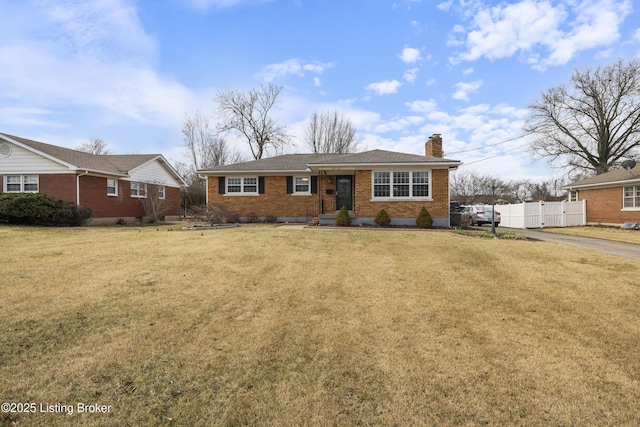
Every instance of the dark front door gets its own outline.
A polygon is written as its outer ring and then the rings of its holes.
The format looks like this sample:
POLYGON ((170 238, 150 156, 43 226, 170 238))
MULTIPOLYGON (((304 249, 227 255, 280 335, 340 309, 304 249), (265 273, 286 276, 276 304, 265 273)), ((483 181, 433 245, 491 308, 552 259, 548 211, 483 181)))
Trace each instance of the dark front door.
POLYGON ((352 210, 353 208, 352 188, 353 188, 353 176, 336 176, 336 209, 339 210, 342 206, 346 206, 348 210, 352 210))

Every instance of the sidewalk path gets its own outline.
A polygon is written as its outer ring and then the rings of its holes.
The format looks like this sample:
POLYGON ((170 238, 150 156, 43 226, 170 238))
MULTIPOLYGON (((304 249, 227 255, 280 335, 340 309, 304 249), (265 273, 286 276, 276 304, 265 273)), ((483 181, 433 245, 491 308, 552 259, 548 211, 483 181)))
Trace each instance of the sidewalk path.
POLYGON ((640 245, 593 238, 567 235, 550 232, 545 232, 528 229, 515 229, 503 227, 499 227, 497 231, 511 231, 519 234, 523 234, 534 239, 550 242, 558 243, 601 252, 638 261, 640 261, 640 245))

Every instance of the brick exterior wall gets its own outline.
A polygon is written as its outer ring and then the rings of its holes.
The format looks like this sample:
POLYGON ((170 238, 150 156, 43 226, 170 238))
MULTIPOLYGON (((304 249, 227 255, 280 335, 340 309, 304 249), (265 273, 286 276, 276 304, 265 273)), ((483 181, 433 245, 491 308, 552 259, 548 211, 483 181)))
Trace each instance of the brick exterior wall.
MULTIPOLYGON (((80 177, 80 193, 81 197, 80 204, 91 209, 94 219, 105 218, 128 218, 145 217, 144 209, 140 199, 130 197, 130 182, 119 180, 118 196, 108 196, 106 178, 87 175, 80 177)), ((77 179, 75 174, 39 174, 39 192, 60 200, 64 200, 76 203, 77 199, 76 192, 77 179)), ((170 206, 166 216, 180 216, 180 188, 165 187, 165 199, 170 206)), ((2 182, 2 176, 0 176, 0 182, 2 182)), ((0 186, 0 192, 4 189, 0 186)))
POLYGON ((588 224, 620 225, 626 222, 640 222, 640 211, 622 211, 623 205, 623 187, 610 187, 612 188, 592 189, 582 189, 578 190, 578 200, 586 200, 586 207, 587 211, 586 215, 588 224))
POLYGON ((208 205, 223 204, 231 211, 237 213, 241 216, 256 215, 260 217, 270 216, 283 217, 314 217, 318 215, 320 201, 317 193, 310 195, 294 195, 286 193, 286 176, 266 176, 264 180, 265 192, 257 196, 235 196, 219 194, 218 183, 218 177, 208 177, 208 205))
MULTIPOLYGON (((230 210, 242 216, 254 214, 259 217, 272 216, 280 218, 298 218, 317 217, 324 206, 324 213, 333 213, 340 207, 336 207, 336 175, 322 175, 318 178, 318 193, 307 196, 295 196, 286 192, 286 176, 265 176, 265 193, 257 196, 231 196, 218 193, 218 177, 208 177, 208 205, 223 204, 230 210), (332 193, 327 195, 327 189, 332 193)), ((358 218, 375 218, 380 209, 385 209, 391 218, 415 219, 424 205, 434 218, 448 218, 449 214, 448 197, 448 169, 439 170, 432 170, 432 201, 388 201, 372 202, 372 179, 370 170, 357 171, 354 176, 353 200, 354 202, 353 211, 358 218)))
POLYGON ((355 179, 355 212, 358 217, 371 218, 375 218, 381 209, 385 209, 391 218, 417 218, 417 217, 423 205, 433 218, 449 218, 448 181, 448 170, 432 170, 431 178, 432 180, 432 201, 371 201, 372 197, 372 186, 371 171, 357 171, 355 179))
POLYGON ((39 177, 39 192, 46 194, 54 198, 71 202, 76 203, 76 174, 41 174, 39 177))
MULTIPOLYGON (((81 205, 87 206, 92 210, 94 218, 119 218, 144 217, 145 213, 142 201, 145 199, 131 197, 130 181, 118 180, 118 196, 107 196, 107 187, 106 178, 91 176, 80 176, 80 185, 81 205)), ((180 192, 179 188, 169 187, 165 187, 165 199, 169 206, 169 210, 166 215, 169 216, 175 216, 180 214, 180 192)), ((153 184, 147 184, 149 193, 149 188, 153 184)))

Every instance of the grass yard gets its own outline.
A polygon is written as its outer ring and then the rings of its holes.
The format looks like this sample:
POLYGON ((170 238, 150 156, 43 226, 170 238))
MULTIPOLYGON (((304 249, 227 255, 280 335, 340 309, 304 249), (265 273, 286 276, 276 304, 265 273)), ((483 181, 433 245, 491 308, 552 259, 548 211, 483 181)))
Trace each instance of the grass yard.
POLYGON ((545 231, 555 233, 603 239, 635 244, 640 244, 640 231, 636 230, 624 230, 619 228, 609 227, 585 226, 583 227, 549 228, 541 229, 537 229, 537 231, 545 231))
POLYGON ((443 232, 315 229, 287 230, 266 225, 207 231, 179 231, 168 227, 76 228, 71 229, 0 227, 0 246, 4 249, 0 271, 0 402, 36 404, 34 413, 0 412, 0 426, 280 425, 639 425, 640 421, 640 263, 550 243, 513 240, 479 239, 443 232), (107 413, 78 413, 78 404, 110 406, 107 413))

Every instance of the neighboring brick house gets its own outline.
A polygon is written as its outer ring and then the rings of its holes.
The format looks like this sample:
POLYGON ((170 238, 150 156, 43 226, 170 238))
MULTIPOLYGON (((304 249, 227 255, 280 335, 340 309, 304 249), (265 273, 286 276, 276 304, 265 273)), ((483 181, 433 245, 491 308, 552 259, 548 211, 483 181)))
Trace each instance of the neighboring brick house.
POLYGON ((174 220, 180 218, 180 187, 186 184, 161 154, 96 155, 52 145, 6 134, 0 133, 0 176, 2 183, 0 192, 24 192, 43 193, 55 198, 70 201, 91 209, 93 217, 91 224, 111 224, 123 219, 129 222, 145 220, 145 212, 142 201, 153 195, 158 197, 166 207, 165 220, 174 220))
POLYGON ((461 162, 442 158, 442 140, 440 135, 432 135, 425 145, 425 156, 380 150, 346 154, 290 154, 235 164, 212 167, 198 172, 207 177, 207 202, 209 206, 222 205, 241 216, 276 217, 278 221, 302 222, 318 216, 321 224, 333 224, 338 210, 344 205, 348 208, 355 224, 374 224, 374 220, 380 209, 385 209, 392 220, 392 225, 413 225, 422 207, 426 207, 434 220, 434 226, 449 227, 449 171, 458 167, 461 162))
POLYGON ((586 216, 587 224, 620 225, 626 222, 640 222, 640 164, 630 170, 624 169, 619 169, 575 182, 563 187, 569 191, 569 201, 586 201, 586 216))

